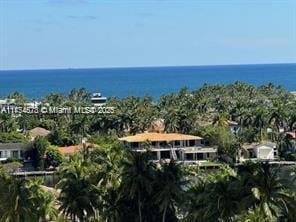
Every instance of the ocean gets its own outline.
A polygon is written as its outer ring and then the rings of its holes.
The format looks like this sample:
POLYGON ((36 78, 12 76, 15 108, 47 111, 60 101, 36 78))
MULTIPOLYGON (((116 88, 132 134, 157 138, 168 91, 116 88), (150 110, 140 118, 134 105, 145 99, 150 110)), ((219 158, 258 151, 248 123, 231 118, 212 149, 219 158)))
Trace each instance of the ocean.
POLYGON ((212 84, 221 83, 225 84, 240 81, 257 86, 269 83, 280 85, 289 91, 296 91, 296 64, 268 64, 266 65, 234 65, 212 66, 162 67, 126 68, 77 69, 36 70, 18 70, 0 71, 0 98, 5 96, 14 91, 18 91, 24 94, 31 99, 39 99, 51 92, 58 92, 68 94, 72 88, 79 88, 84 87, 90 92, 100 92, 105 96, 109 97, 111 96, 124 97, 132 95, 137 96, 142 96, 149 95, 156 99, 160 96, 167 93, 176 92, 185 86, 191 90, 199 89, 204 83, 212 84))

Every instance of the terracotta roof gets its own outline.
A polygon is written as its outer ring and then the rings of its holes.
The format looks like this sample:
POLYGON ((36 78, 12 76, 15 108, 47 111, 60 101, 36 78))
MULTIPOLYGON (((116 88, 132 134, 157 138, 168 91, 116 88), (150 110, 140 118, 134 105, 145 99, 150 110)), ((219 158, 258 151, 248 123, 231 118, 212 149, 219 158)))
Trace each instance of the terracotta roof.
MULTIPOLYGON (((61 154, 72 154, 81 150, 82 150, 83 146, 82 144, 78 144, 80 145, 75 145, 63 147, 58 147, 58 151, 59 150, 61 154)), ((96 147, 98 147, 98 145, 89 143, 86 143, 86 146, 91 150, 96 147)))
POLYGON ((60 147, 57 149, 63 154, 72 154, 80 150, 82 147, 81 145, 72 145, 74 146, 60 147))
POLYGON ((254 149, 255 146, 259 144, 257 143, 246 143, 242 145, 242 148, 246 150, 250 149, 254 149))
POLYGON ((295 139, 296 137, 296 131, 292 132, 287 132, 286 134, 290 136, 295 139))
POLYGON ((140 133, 142 134, 137 134, 133 136, 129 136, 118 139, 122 141, 132 142, 136 142, 155 141, 166 141, 185 140, 201 140, 202 138, 197 136, 189 135, 174 133, 140 133))
POLYGON ((40 127, 35 127, 37 128, 32 128, 34 129, 30 130, 30 135, 31 133, 32 137, 43 136, 47 136, 50 132, 50 131, 40 127))

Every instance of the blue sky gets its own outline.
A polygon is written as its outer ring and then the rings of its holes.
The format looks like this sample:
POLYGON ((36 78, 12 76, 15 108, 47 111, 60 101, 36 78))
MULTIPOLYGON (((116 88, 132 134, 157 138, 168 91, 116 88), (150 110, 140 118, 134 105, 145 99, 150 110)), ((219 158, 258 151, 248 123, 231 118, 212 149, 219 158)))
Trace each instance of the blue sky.
POLYGON ((287 63, 296 62, 296 1, 292 0, 210 0, 180 1, 123 1, 51 0, 0 0, 0 69, 22 69, 108 67, 199 65, 270 63, 287 63))

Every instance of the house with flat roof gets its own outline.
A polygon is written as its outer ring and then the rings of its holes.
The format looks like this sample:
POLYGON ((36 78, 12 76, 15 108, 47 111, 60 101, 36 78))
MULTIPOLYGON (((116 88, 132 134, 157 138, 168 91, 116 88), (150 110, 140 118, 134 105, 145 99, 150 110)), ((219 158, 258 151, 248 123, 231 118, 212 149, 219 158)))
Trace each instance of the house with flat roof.
POLYGON ((16 100, 15 99, 11 99, 8 98, 4 99, 0 99, 0 108, 3 109, 1 108, 6 108, 12 106, 14 106, 16 104, 16 100))
POLYGON ((261 143, 257 143, 245 144, 242 146, 243 150, 243 154, 241 159, 242 161, 248 159, 267 160, 274 160, 278 157, 278 153, 277 148, 275 143, 268 142, 265 142, 261 143))
POLYGON ((147 132, 131 136, 123 137, 119 139, 126 147, 134 151, 140 152, 144 152, 148 151, 151 152, 152 159, 157 161, 173 159, 177 161, 183 161, 189 163, 197 163, 200 161, 215 160, 217 157, 217 147, 207 147, 204 143, 203 138, 196 136, 183 134, 173 133, 149 133, 147 132))
POLYGON ((23 159, 23 155, 26 150, 29 146, 29 144, 19 143, 0 143, 0 161, 4 161, 8 159, 9 158, 23 159))

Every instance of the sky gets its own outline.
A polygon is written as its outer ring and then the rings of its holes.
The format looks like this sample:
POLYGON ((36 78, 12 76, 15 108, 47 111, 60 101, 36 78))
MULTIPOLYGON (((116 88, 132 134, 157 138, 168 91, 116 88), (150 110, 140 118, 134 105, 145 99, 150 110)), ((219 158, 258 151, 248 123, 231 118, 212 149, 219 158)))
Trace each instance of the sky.
POLYGON ((296 0, 196 0, 192 1, 138 0, 131 1, 120 0, 116 1, 66 0, 0 0, 0 70, 13 69, 41 69, 74 68, 127 67, 167 66, 206 65, 235 64, 284 63, 296 63, 296 0))

